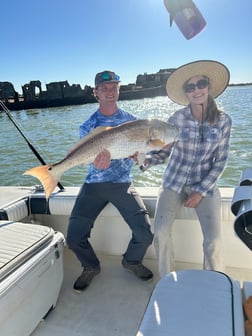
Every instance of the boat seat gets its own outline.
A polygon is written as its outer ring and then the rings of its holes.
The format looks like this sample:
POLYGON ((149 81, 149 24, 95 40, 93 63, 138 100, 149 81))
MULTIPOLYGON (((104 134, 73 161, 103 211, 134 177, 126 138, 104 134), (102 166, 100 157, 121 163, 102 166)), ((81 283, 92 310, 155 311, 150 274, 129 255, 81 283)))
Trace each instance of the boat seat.
POLYGON ((244 321, 242 305, 242 297, 239 283, 230 279, 226 274, 214 271, 198 270, 185 270, 183 271, 173 272, 161 278, 154 289, 148 304, 138 331, 136 336, 168 336, 166 335, 179 336, 183 335, 192 336, 198 335, 211 336, 215 335, 228 336, 244 336, 244 321))
MULTIPOLYGON (((21 221, 25 220, 27 216, 34 214, 51 215, 60 215, 69 216, 72 210, 80 188, 74 188, 74 190, 69 188, 62 192, 54 192, 47 202, 43 191, 37 191, 30 195, 9 204, 0 209, 0 220, 6 220, 21 221)), ((151 219, 154 218, 156 203, 156 196, 159 189, 149 191, 147 187, 147 193, 144 188, 137 188, 141 195, 151 219)), ((176 217, 177 220, 197 220, 197 216, 194 209, 183 207, 178 213, 176 217)), ((225 198, 222 202, 222 206, 221 221, 229 221, 233 219, 233 215, 230 211, 230 198, 225 198)), ((118 211, 110 204, 108 204, 101 215, 106 216, 118 216, 118 211)))
POLYGON ((25 218, 29 215, 28 198, 24 198, 16 201, 5 206, 0 209, 0 220, 4 220, 19 221, 25 218))
MULTIPOLYGON (((49 198, 48 203, 46 203, 44 195, 36 195, 38 194, 31 195, 30 204, 31 213, 38 214, 64 215, 70 215, 76 200, 77 195, 72 194, 67 196, 65 193, 53 195, 49 198)), ((182 208, 175 219, 196 219, 197 217, 194 209, 182 208)), ((144 202, 150 216, 150 218, 154 218, 155 208, 155 202, 151 199, 147 197, 141 196, 144 202)), ((108 204, 103 211, 103 215, 106 216, 107 212, 106 213, 106 208, 109 208, 109 216, 111 216, 111 212, 113 207, 111 204, 108 204)))

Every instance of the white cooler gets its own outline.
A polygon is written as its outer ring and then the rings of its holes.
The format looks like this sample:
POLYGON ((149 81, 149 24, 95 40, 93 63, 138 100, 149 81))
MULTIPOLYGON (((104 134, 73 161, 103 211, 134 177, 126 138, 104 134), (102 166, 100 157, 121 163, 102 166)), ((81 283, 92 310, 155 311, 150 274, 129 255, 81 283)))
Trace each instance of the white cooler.
POLYGON ((55 307, 59 294, 63 279, 63 257, 64 237, 62 233, 56 232, 51 228, 42 225, 23 223, 8 221, 0 221, 0 336, 29 336, 39 323, 51 309, 55 307))

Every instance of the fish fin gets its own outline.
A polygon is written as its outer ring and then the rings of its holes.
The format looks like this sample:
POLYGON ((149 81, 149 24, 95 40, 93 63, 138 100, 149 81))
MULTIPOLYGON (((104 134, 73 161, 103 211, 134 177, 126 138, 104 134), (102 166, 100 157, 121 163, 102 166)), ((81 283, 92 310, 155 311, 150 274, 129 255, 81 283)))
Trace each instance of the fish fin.
POLYGON ((157 139, 153 140, 149 140, 149 144, 153 147, 158 147, 162 148, 165 144, 164 141, 163 141, 160 139, 157 139))
POLYGON ((112 128, 114 127, 111 126, 99 126, 95 128, 92 131, 82 138, 84 140, 88 140, 88 139, 93 137, 95 135, 99 134, 112 128))
POLYGON ((99 126, 95 128, 92 131, 82 138, 81 138, 79 142, 76 143, 73 147, 69 149, 68 154, 68 155, 72 152, 83 143, 84 143, 88 141, 95 136, 101 134, 101 133, 110 129, 114 127, 106 126, 99 126))
POLYGON ((50 172, 49 170, 51 166, 49 165, 42 165, 44 166, 40 166, 32 168, 26 171, 23 175, 30 175, 39 179, 44 188, 46 197, 46 200, 48 200, 51 194, 57 185, 57 184, 59 181, 59 179, 55 178, 50 172))

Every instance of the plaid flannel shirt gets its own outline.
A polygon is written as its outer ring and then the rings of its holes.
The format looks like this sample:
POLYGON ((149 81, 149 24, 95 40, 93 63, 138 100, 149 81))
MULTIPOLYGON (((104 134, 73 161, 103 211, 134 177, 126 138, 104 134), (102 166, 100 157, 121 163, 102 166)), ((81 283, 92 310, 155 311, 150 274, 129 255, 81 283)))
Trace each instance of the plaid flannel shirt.
POLYGON ((169 151, 150 152, 146 159, 145 165, 141 168, 143 171, 154 165, 163 163, 170 157, 163 178, 163 187, 172 189, 174 191, 180 193, 185 185, 190 185, 192 191, 199 192, 202 196, 211 195, 218 179, 224 170, 228 159, 229 146, 232 122, 231 118, 224 112, 215 124, 211 124, 206 121, 202 124, 195 120, 192 115, 189 106, 177 111, 167 121, 179 129, 179 135, 177 140, 169 151))

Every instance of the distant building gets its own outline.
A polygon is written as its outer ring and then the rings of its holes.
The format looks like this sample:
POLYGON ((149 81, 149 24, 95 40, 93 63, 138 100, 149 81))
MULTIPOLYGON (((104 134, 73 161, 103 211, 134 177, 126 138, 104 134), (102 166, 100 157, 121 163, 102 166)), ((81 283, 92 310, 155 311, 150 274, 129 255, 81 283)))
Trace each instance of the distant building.
POLYGON ((157 73, 151 74, 144 73, 143 75, 138 75, 136 81, 136 86, 140 86, 144 88, 147 88, 159 86, 165 86, 168 78, 175 69, 173 68, 169 68, 167 69, 160 69, 157 73))
POLYGON ((37 80, 38 81, 32 81, 28 84, 25 84, 22 88, 23 93, 24 101, 32 101, 40 99, 40 100, 51 99, 58 99, 71 98, 80 97, 84 95, 84 90, 82 90, 80 84, 77 84, 69 85, 68 81, 53 82, 48 84, 46 84, 46 91, 42 91, 41 88, 41 82, 37 80))
POLYGON ((14 102, 18 101, 18 93, 16 92, 12 83, 6 81, 4 82, 0 82, 0 100, 2 100, 4 102, 14 101, 14 102))
POLYGON ((23 97, 24 101, 33 101, 40 98, 40 95, 42 91, 41 86, 41 82, 38 80, 34 81, 30 81, 30 83, 22 86, 23 97))
MULTIPOLYGON (((52 82, 46 85, 46 90, 42 91, 40 80, 34 80, 29 83, 22 86, 22 95, 20 95, 16 92, 11 82, 0 82, 0 99, 7 104, 10 109, 18 110, 22 109, 50 107, 59 106, 92 103, 96 102, 96 99, 93 94, 93 87, 86 85, 83 90, 79 84, 75 84, 71 85, 66 81, 52 82)), ((166 83, 168 78, 175 69, 173 68, 169 68, 165 69, 161 69, 156 73, 148 74, 146 73, 137 75, 136 82, 126 85, 121 85, 120 91, 119 100, 126 100, 146 98, 150 98, 167 95, 166 90, 166 83)))

